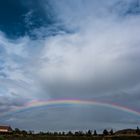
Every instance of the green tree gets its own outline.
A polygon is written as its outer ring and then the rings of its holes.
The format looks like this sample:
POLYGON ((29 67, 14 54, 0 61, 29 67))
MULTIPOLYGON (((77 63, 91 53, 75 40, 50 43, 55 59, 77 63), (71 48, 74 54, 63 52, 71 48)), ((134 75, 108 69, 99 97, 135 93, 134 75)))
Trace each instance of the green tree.
POLYGON ((31 135, 35 133, 34 132, 33 130, 29 130, 29 132, 27 132, 31 135))
POLYGON ((67 134, 68 136, 72 136, 73 134, 70 130, 67 134))
POLYGON ((87 136, 91 136, 92 135, 92 131, 90 130, 89 131, 88 129, 87 136))
POLYGON ((62 136, 62 133, 60 132, 57 133, 59 134, 57 135, 62 136))
POLYGON ((23 135, 27 135, 27 131, 26 130, 22 130, 21 132, 23 135))
POLYGON ((95 129, 93 135, 96 136, 97 136, 97 133, 95 129))
POLYGON ((65 136, 66 135, 65 132, 62 132, 62 136, 65 136))
POLYGON ((140 134, 140 130, 138 126, 137 127, 136 132, 139 136, 140 134))
POLYGON ((107 130, 105 129, 104 128, 103 135, 108 135, 109 134, 107 130))
POLYGON ((84 135, 82 131, 77 131, 73 134, 76 136, 83 136, 84 135))
POLYGON ((17 134, 20 134, 21 132, 19 128, 15 128, 15 131, 13 131, 17 134))
POLYGON ((112 128, 110 131, 110 135, 113 135, 114 133, 112 128))

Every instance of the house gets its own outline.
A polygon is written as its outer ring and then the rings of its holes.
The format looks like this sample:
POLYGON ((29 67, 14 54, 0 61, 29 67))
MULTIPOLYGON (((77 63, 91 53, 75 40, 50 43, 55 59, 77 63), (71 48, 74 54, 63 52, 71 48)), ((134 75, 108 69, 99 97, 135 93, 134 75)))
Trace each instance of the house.
POLYGON ((1 126, 0 124, 0 133, 11 133, 12 132, 12 128, 9 126, 1 126))

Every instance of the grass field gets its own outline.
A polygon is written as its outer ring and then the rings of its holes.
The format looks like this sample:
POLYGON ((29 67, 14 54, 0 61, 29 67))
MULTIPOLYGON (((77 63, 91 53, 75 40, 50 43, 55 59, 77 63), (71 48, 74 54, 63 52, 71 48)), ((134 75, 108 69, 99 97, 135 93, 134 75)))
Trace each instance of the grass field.
POLYGON ((103 136, 105 137, 101 136, 90 136, 92 137, 84 136, 44 136, 32 135, 22 136, 14 135, 10 135, 8 136, 0 136, 0 140, 140 140, 140 136, 103 136))

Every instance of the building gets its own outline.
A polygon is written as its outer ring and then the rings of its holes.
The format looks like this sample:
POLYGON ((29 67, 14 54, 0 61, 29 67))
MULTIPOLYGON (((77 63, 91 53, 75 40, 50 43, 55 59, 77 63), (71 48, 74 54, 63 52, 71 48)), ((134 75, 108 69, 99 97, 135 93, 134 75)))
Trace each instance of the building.
POLYGON ((12 128, 9 126, 1 126, 0 124, 0 133, 11 133, 12 132, 12 128))

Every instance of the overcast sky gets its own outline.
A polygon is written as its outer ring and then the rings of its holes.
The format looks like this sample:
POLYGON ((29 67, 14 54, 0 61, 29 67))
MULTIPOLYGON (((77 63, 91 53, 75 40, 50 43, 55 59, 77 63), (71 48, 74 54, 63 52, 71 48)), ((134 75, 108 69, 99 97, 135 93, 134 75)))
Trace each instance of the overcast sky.
POLYGON ((44 106, 37 108, 24 110, 17 113, 12 113, 12 109, 23 107, 27 104, 33 101, 46 100, 72 99, 85 100, 94 100, 102 102, 108 102, 129 108, 140 113, 140 23, 140 0, 10 0, 1 0, 0 3, 0 124, 9 124, 14 127, 18 127, 22 129, 27 129, 49 131, 83 130, 92 129, 96 129, 100 131, 105 128, 112 128, 116 130, 123 128, 135 128, 140 125, 140 115, 130 113, 102 106, 82 105, 64 105, 44 106))

